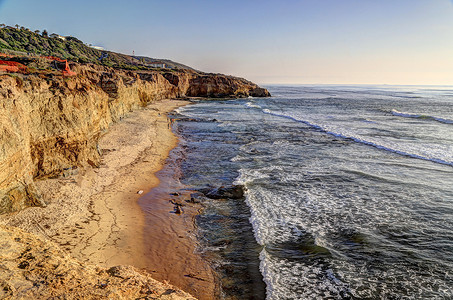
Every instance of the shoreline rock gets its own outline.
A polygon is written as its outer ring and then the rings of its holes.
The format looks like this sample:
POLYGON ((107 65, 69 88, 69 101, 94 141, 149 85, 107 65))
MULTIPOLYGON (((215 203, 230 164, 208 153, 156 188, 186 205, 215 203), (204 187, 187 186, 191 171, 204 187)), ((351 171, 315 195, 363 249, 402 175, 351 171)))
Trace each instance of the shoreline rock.
POLYGON ((212 199, 222 199, 226 198, 233 199, 243 199, 245 195, 246 188, 242 185, 233 185, 229 186, 221 186, 217 188, 209 188, 199 189, 198 192, 200 192, 206 197, 212 199))

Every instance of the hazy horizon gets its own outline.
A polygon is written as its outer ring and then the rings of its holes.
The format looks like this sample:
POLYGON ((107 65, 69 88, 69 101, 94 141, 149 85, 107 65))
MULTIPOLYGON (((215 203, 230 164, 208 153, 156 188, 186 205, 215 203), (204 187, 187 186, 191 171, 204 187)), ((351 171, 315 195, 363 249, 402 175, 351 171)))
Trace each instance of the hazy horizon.
POLYGON ((50 33, 75 36, 84 42, 122 53, 170 59, 206 72, 223 73, 243 77, 260 84, 335 84, 406 85, 453 85, 453 2, 448 0, 361 1, 357 0, 293 1, 231 1, 225 2, 191 1, 168 1, 164 2, 132 0, 126 4, 122 1, 79 1, 75 4, 56 1, 0 0, 0 22, 10 25, 18 24, 33 29, 46 30, 50 33))

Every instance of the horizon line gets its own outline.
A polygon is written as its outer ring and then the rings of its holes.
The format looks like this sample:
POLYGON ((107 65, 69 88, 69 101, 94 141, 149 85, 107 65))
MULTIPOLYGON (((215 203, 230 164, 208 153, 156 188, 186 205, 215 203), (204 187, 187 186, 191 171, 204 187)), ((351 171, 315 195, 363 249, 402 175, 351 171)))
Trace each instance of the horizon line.
POLYGON ((257 83, 257 84, 265 86, 280 85, 294 86, 301 85, 306 85, 304 86, 313 85, 330 85, 332 86, 339 85, 360 86, 358 85, 365 86, 414 86, 412 87, 419 86, 425 86, 427 87, 432 86, 441 87, 439 86, 448 87, 452 87, 453 89, 453 83, 451 84, 399 84, 377 83, 257 83))

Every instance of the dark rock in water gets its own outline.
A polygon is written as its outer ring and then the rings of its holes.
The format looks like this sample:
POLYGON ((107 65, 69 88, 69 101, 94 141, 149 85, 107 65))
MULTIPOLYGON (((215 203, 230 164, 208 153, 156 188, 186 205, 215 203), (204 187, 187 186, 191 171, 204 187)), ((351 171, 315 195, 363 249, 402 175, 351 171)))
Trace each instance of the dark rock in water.
POLYGON ((185 200, 186 202, 191 203, 200 203, 206 200, 208 198, 201 192, 197 192, 199 191, 190 194, 190 200, 185 200))
POLYGON ((188 122, 218 122, 218 120, 216 119, 211 119, 195 118, 191 118, 182 116, 176 120, 188 122))
POLYGON ((184 204, 176 201, 172 199, 170 200, 169 201, 169 202, 176 206, 184 206, 184 204))
POLYGON ((183 211, 181 207, 177 205, 174 207, 174 213, 177 214, 181 214, 183 211))
POLYGON ((191 193, 190 196, 191 197, 198 199, 205 197, 204 193, 203 193, 199 191, 194 191, 196 192, 191 193))
POLYGON ((245 187, 242 185, 234 185, 226 187, 222 186, 218 188, 210 189, 210 188, 199 190, 202 193, 207 197, 213 199, 229 198, 232 199, 242 199, 244 196, 245 191, 245 187))
POLYGON ((250 91, 250 96, 257 97, 270 97, 271 95, 268 91, 268 90, 264 88, 256 87, 256 88, 250 91))
POLYGON ((174 205, 174 209, 173 213, 178 214, 180 214, 184 212, 182 208, 183 205, 184 207, 184 204, 177 202, 173 200, 168 201, 174 205))
POLYGON ((193 197, 189 198, 191 199, 185 200, 186 202, 196 204, 194 203, 199 203, 201 202, 197 200, 193 197))

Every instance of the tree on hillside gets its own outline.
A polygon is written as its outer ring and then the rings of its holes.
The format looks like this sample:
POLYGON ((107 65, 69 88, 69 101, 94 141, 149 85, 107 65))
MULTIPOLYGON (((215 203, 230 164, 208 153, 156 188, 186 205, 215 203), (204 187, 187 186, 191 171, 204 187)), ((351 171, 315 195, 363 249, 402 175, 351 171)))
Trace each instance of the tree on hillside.
POLYGON ((0 27, 3 28, 6 26, 6 25, 2 23, 1 25, 0 23, 0 27))
POLYGON ((42 33, 43 38, 44 37, 48 37, 48 33, 46 29, 44 29, 42 33))
POLYGON ((40 34, 40 30, 35 30, 34 33, 39 34, 40 34))
POLYGON ((15 25, 16 29, 20 29, 19 28, 20 25, 17 24, 15 25))

